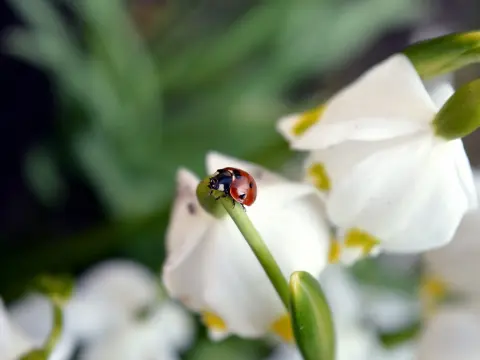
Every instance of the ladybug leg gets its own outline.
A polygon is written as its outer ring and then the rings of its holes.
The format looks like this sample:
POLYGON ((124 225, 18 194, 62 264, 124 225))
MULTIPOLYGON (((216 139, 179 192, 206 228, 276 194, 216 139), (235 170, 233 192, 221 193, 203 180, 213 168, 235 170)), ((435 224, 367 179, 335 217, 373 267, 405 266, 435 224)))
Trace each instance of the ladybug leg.
POLYGON ((244 205, 240 203, 240 205, 241 205, 243 210, 244 210, 245 213, 246 211, 246 209, 244 205))
POLYGON ((221 198, 225 198, 229 196, 227 194, 223 194, 217 197, 215 197, 215 200, 219 200, 221 198))

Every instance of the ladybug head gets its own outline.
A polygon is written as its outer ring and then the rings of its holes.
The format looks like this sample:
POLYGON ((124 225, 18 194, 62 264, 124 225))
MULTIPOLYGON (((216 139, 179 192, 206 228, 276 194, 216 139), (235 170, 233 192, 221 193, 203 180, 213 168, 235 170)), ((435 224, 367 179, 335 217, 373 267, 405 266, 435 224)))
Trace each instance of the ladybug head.
POLYGON ((219 186, 219 181, 217 177, 211 177, 209 181, 209 188, 213 190, 218 190, 219 186))

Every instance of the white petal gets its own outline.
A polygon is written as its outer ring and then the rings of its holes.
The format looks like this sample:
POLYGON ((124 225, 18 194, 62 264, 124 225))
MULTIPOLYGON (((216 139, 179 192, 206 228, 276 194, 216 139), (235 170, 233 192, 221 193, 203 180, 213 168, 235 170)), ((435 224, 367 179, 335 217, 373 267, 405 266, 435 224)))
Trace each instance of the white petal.
POLYGON ((99 359, 112 360, 158 359, 156 360, 179 359, 179 352, 190 346, 193 339, 194 329, 193 319, 183 309, 168 301, 158 305, 150 316, 142 320, 133 319, 127 326, 115 329, 103 337, 92 343, 87 344, 86 348, 79 357, 84 360, 95 360, 99 359))
POLYGON ((163 267, 162 278, 164 284, 169 294, 173 298, 178 299, 184 304, 193 310, 205 310, 205 303, 203 300, 203 277, 204 279, 203 269, 208 258, 212 256, 208 251, 209 232, 207 231, 202 239, 198 239, 198 241, 190 243, 185 243, 183 248, 176 249, 175 251, 168 254, 168 257, 163 267))
POLYGON ((90 338, 98 336, 107 330, 125 323, 139 311, 155 302, 158 295, 157 277, 147 269, 136 263, 126 260, 111 260, 102 263, 92 268, 78 280, 76 292, 67 310, 72 318, 71 326, 78 335, 90 338))
POLYGON ((446 308, 439 313, 429 322, 420 339, 419 357, 423 360, 448 360, 452 359, 473 360, 477 360, 480 353, 480 343, 478 340, 480 337, 480 318, 478 314, 471 312, 466 308, 446 308))
POLYGON ((480 279, 478 275, 478 260, 480 257, 480 243, 478 240, 478 234, 480 231, 480 210, 465 215, 459 228, 452 242, 446 246, 429 252, 424 255, 425 262, 428 273, 438 277, 444 282, 449 290, 469 297, 480 297, 480 279))
POLYGON ((160 306, 158 312, 151 320, 158 334, 161 334, 161 339, 165 346, 177 352, 180 351, 187 350, 191 345, 194 339, 195 329, 195 324, 192 318, 188 312, 177 304, 170 301, 164 301, 160 306))
MULTIPOLYGON (((463 217, 468 210, 468 199, 456 173, 456 145, 450 141, 435 146, 423 171, 416 178, 415 186, 411 191, 412 201, 416 207, 403 214, 397 223, 403 227, 397 229, 383 246, 385 251, 406 252, 422 251, 442 246, 451 241, 463 217)), ((403 201, 408 201, 407 196, 403 201)))
MULTIPOLYGON (((35 347, 42 347, 50 333, 53 321, 53 315, 52 306, 48 298, 38 294, 31 294, 14 303, 9 307, 10 319, 24 331, 33 342, 35 347)), ((64 330, 49 360, 66 360, 70 358, 74 350, 74 340, 71 334, 68 333, 66 327, 64 330)))
MULTIPOLYGON (((226 219, 210 233, 209 257, 204 275, 208 282, 204 286, 206 303, 224 320, 231 331, 242 336, 251 337, 263 335, 274 321, 284 314, 285 310, 259 263, 231 219, 226 219)), ((304 270, 318 276, 326 263, 329 237, 327 229, 322 217, 322 204, 318 197, 314 196, 310 199, 300 199, 288 202, 283 206, 259 199, 259 203, 248 209, 249 216, 279 265, 287 280, 293 271, 304 270)), ((274 198, 283 200, 273 185, 272 187, 264 189, 265 199, 274 198)))
POLYGON ((179 299, 186 305, 195 310, 203 310, 204 304, 201 296, 202 290, 202 269, 205 248, 202 243, 207 240, 206 235, 208 231, 218 220, 209 215, 199 206, 196 196, 196 188, 199 180, 190 172, 182 169, 177 174, 177 193, 166 235, 168 257, 163 266, 163 282, 169 293, 174 298, 179 299))
POLYGON ((219 169, 227 167, 233 167, 241 169, 248 172, 249 174, 253 176, 257 183, 261 183, 263 186, 280 182, 286 181, 284 178, 256 164, 218 153, 219 152, 210 151, 206 157, 206 170, 208 174, 213 174, 219 169))
POLYGON ((459 180, 463 188, 468 200, 469 205, 468 206, 469 210, 475 210, 478 206, 478 195, 477 190, 470 163, 464 148, 463 143, 461 139, 458 139, 451 142, 451 145, 454 149, 454 159, 459 180))
POLYGON ((203 235, 214 218, 207 214, 200 205, 196 196, 196 189, 200 180, 192 173, 185 169, 179 169, 177 173, 177 184, 176 197, 174 202, 168 227, 166 231, 166 238, 167 252, 171 253, 175 253, 184 247, 190 244, 195 244, 203 235))
POLYGON ((292 129, 298 120, 301 115, 301 113, 295 113, 297 114, 293 114, 280 118, 277 123, 276 126, 277 131, 289 142, 291 143, 295 141, 298 137, 292 133, 292 129))
POLYGON ((300 138, 291 144, 295 149, 321 149, 348 140, 379 140, 397 137, 415 132, 425 128, 433 119, 436 113, 436 109, 415 69, 407 57, 401 54, 396 54, 371 69, 349 86, 337 94, 329 101, 320 121, 314 125, 300 138))
POLYGON ((334 184, 327 201, 327 209, 330 219, 339 227, 346 229, 356 227, 368 232, 374 236, 381 239, 390 235, 396 228, 400 220, 399 216, 405 213, 405 208, 409 209, 415 205, 404 200, 414 186, 415 176, 422 173, 432 146, 431 142, 428 137, 422 136, 417 137, 407 138, 399 144, 393 142, 391 147, 372 154, 352 168, 340 181, 334 184))
POLYGON ((332 312, 335 324, 340 324, 353 323, 359 320, 363 313, 363 309, 360 294, 360 290, 357 284, 345 268, 339 265, 329 265, 322 273, 320 277, 320 283, 323 288, 332 312))
POLYGON ((35 346, 33 342, 16 324, 12 323, 6 310, 2 299, 0 297, 0 351, 1 359, 10 360, 16 360, 22 355, 32 350, 35 346))

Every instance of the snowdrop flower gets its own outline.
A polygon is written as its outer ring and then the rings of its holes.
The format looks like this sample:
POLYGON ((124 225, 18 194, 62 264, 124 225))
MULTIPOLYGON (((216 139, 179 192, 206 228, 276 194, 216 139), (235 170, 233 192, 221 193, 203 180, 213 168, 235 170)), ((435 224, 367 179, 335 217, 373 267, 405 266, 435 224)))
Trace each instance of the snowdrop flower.
POLYGON ((82 340, 90 340, 100 337, 116 328, 128 326, 138 313, 151 306, 159 300, 160 293, 159 288, 159 278, 138 263, 126 260, 110 260, 101 263, 91 268, 78 279, 73 296, 67 307, 67 328, 82 340))
POLYGON ((438 129, 433 122, 439 110, 453 93, 453 88, 445 82, 429 95, 414 67, 404 54, 396 54, 377 65, 332 98, 325 105, 304 114, 285 117, 279 121, 278 129, 289 141, 292 148, 310 152, 306 164, 307 177, 321 190, 328 194, 326 204, 328 218, 341 230, 345 252, 354 249, 355 258, 380 251, 404 253, 419 252, 442 246, 451 240, 464 214, 478 205, 470 167, 461 139, 448 140, 436 134, 438 129))
MULTIPOLYGON (((180 169, 177 175, 177 193, 166 238, 168 255, 163 271, 164 284, 172 297, 179 299, 189 308, 200 313, 212 339, 220 340, 232 333, 246 338, 260 337, 272 332, 287 341, 293 340, 288 316, 277 294, 251 250, 230 217, 216 218, 205 212, 198 202, 196 196, 196 188, 200 180, 188 170, 180 169)), ((303 270, 318 276, 326 264, 329 239, 328 227, 322 217, 323 205, 315 189, 311 185, 290 182, 256 165, 211 152, 207 155, 206 164, 208 174, 212 174, 218 169, 229 166, 240 168, 250 173, 257 180, 258 194, 256 202, 245 210, 262 237, 287 279, 293 271, 303 270)))
MULTIPOLYGON (((26 297, 12 304, 7 311, 0 299, 0 359, 5 360, 16 360, 29 352, 43 347, 50 333, 53 321, 53 313, 50 301, 44 296, 35 294, 31 294, 26 297)), ((74 349, 74 339, 64 331, 53 351, 49 356, 49 360, 68 360, 72 354, 74 349)))
MULTIPOLYGON (((477 210, 466 215, 462 221, 456 233, 452 242, 443 248, 428 252, 424 255, 424 259, 426 270, 430 277, 437 279, 437 287, 443 289, 443 292, 451 292, 469 298, 473 298, 480 299, 480 279, 478 275, 480 268, 478 261, 480 257, 480 245, 478 237, 480 230, 480 210, 477 210)), ((475 170, 475 184, 478 192, 480 189, 480 172, 475 170)))
MULTIPOLYGON (((333 319, 336 335, 336 360, 371 360, 372 356, 377 350, 378 345, 373 329, 362 322, 363 312, 363 306, 359 287, 346 271, 338 265, 331 265, 325 269, 320 278, 320 282, 324 291, 332 311, 333 319)), ((275 349, 268 360, 301 360, 303 359, 296 347, 291 344, 282 344, 275 349)))
POLYGON ((193 338, 193 320, 185 310, 172 302, 168 301, 155 307, 152 312, 146 319, 140 319, 131 322, 130 326, 120 327, 114 330, 105 336, 90 344, 86 348, 81 354, 80 360, 135 360, 139 359, 158 360, 180 360, 180 352, 187 349, 191 345, 193 338))
POLYGON ((189 346, 193 338, 194 328, 193 320, 184 310, 167 299, 162 299, 157 276, 141 265, 127 260, 110 260, 95 266, 86 272, 79 280, 73 297, 67 308, 67 326, 71 332, 84 342, 84 348, 80 358, 85 360, 106 359, 157 359, 162 360, 177 359, 179 353, 189 346))

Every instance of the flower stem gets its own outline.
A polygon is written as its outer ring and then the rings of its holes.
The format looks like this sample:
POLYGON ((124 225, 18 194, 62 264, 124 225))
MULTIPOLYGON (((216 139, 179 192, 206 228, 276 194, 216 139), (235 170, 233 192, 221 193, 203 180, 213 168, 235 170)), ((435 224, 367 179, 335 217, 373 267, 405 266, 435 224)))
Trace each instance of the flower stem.
POLYGON ((46 354, 50 355, 57 344, 62 333, 63 329, 63 311, 61 305, 56 301, 52 301, 53 313, 53 324, 52 329, 46 341, 44 346, 44 350, 46 354))
POLYGON ((289 308, 289 290, 288 283, 275 260, 258 232, 241 206, 237 202, 233 207, 231 198, 223 198, 218 201, 220 201, 242 234, 266 273, 270 281, 287 309, 289 308))

